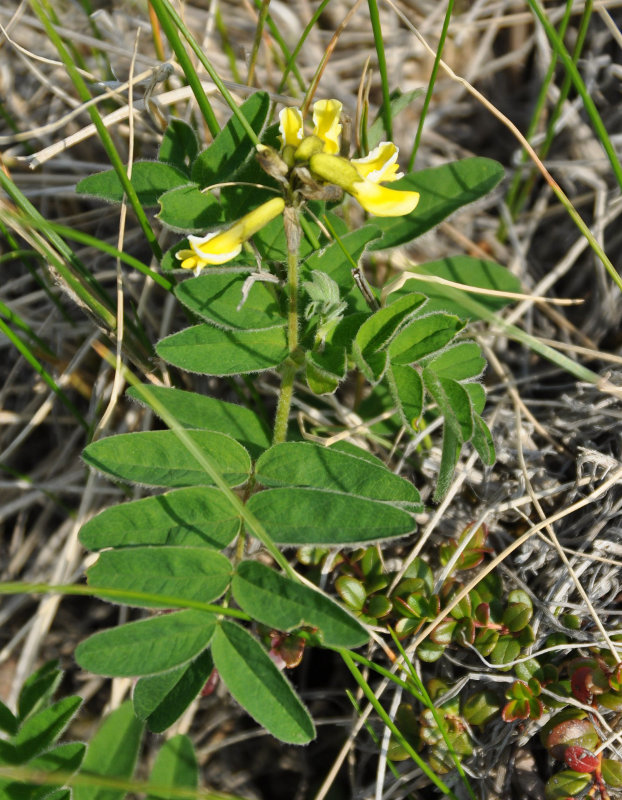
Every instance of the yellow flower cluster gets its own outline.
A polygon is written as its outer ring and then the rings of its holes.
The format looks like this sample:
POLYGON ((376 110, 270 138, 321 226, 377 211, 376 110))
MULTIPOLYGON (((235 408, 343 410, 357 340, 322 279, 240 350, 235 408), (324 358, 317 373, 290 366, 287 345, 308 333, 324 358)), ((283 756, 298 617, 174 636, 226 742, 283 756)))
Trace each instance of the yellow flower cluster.
MULTIPOLYGON (((419 200, 419 193, 388 188, 380 184, 394 181, 402 177, 397 165, 398 148, 391 142, 382 142, 364 158, 348 159, 340 155, 342 125, 340 121, 342 105, 337 99, 316 101, 313 110, 313 133, 305 137, 303 116, 299 108, 285 108, 280 113, 281 153, 271 152, 278 164, 277 169, 284 176, 289 171, 306 164, 313 180, 326 184, 336 185, 354 197, 367 212, 379 216, 403 216, 413 211, 419 200)), ((176 255, 184 269, 193 269, 197 275, 205 265, 219 265, 236 257, 241 251, 243 243, 264 226, 283 212, 286 202, 281 198, 274 198, 258 207, 224 230, 212 232, 202 237, 188 236, 190 249, 182 249, 176 255)), ((271 150, 261 145, 257 147, 260 153, 271 150)))
POLYGON ((413 212, 419 200, 419 193, 411 191, 400 191, 382 186, 382 182, 392 182, 402 177, 403 173, 399 173, 397 164, 398 148, 391 142, 382 142, 364 158, 349 160, 339 155, 341 129, 340 118, 343 104, 336 100, 322 100, 315 103, 313 112, 314 130, 312 136, 304 137, 302 115, 297 108, 285 108, 280 115, 280 128, 284 160, 289 163, 288 148, 294 147, 293 162, 308 160, 312 176, 325 182, 339 186, 354 197, 367 212, 379 216, 402 216, 413 212))

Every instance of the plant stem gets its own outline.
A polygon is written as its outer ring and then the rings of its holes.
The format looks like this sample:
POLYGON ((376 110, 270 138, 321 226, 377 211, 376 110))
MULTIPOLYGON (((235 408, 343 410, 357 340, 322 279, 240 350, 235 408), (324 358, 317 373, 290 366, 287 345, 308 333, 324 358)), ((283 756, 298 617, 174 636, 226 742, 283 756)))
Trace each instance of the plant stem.
POLYGON ((293 388, 294 380, 297 370, 297 366, 292 362, 288 361, 282 372, 277 409, 275 419, 273 439, 273 444, 278 444, 286 441, 289 415, 293 393, 293 388))
POLYGON ((294 379, 299 367, 295 360, 295 353, 298 347, 298 254, 301 235, 301 230, 298 210, 292 206, 287 206, 284 210, 284 223, 288 254, 287 266, 288 280, 288 321, 287 326, 289 357, 283 368, 273 435, 273 444, 285 442, 287 435, 287 427, 293 392, 294 379))

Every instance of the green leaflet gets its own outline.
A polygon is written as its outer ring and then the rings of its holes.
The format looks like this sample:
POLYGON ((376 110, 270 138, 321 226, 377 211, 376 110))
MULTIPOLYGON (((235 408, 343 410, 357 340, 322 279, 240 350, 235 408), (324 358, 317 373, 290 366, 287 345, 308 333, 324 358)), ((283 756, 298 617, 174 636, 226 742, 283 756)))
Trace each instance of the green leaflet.
POLYGON ((340 241, 334 241, 322 249, 310 255, 302 265, 301 272, 303 279, 308 280, 312 270, 319 270, 326 273, 337 283, 344 294, 352 290, 355 286, 352 275, 352 266, 357 264, 370 243, 376 240, 380 235, 379 230, 372 225, 366 225, 359 229, 340 237, 340 241))
POLYGON ((425 360, 425 368, 434 372, 437 376, 457 380, 467 380, 479 377, 482 373, 486 365, 486 361, 481 354, 479 346, 474 342, 460 342, 453 345, 437 356, 430 360, 425 360))
MULTIPOLYGON (((83 458, 89 466, 123 480, 156 486, 176 487, 211 484, 211 479, 172 431, 150 431, 112 436, 93 443, 84 449, 83 458)), ((240 485, 247 480, 250 469, 250 458, 246 450, 228 435, 210 431, 192 430, 187 433, 201 449, 207 458, 213 461, 231 486, 240 485)))
POLYGON ((197 155, 199 147, 196 135, 192 127, 182 120, 171 118, 165 131, 158 152, 158 160, 170 163, 189 174, 190 167, 197 155))
POLYGON ((145 720, 149 730, 158 733, 163 732, 179 718, 201 690, 212 672, 214 667, 211 651, 208 648, 187 664, 165 673, 141 678, 137 681, 133 695, 134 711, 139 718, 145 720))
MULTIPOLYGON (((149 782, 159 787, 169 787, 173 790, 181 788, 196 789, 198 785, 198 766, 192 742, 186 735, 178 734, 164 742, 158 753, 150 775, 149 782)), ((145 800, 171 800, 173 794, 165 791, 149 794, 145 800)))
POLYGON ((381 379, 388 363, 388 347, 397 335, 414 317, 418 310, 426 303, 426 296, 416 293, 411 293, 400 298, 390 306, 378 310, 361 325, 355 338, 353 348, 353 353, 358 365, 370 382, 375 383, 381 379))
POLYGON ((228 545, 239 531, 240 522, 227 499, 216 488, 203 487, 181 489, 111 507, 89 520, 81 529, 79 539, 86 548, 97 550, 106 547, 125 547, 137 545, 153 545, 202 546, 219 549, 228 545))
POLYGON ((76 648, 75 658, 82 668, 98 674, 121 677, 151 675, 170 670, 191 660, 209 644, 215 629, 217 619, 210 613, 192 610, 185 610, 130 623, 93 634, 76 648))
POLYGON ((418 371, 409 366, 403 366, 395 364, 391 368, 389 383, 394 400, 397 405, 404 423, 414 429, 423 409, 423 385, 421 377, 418 371))
MULTIPOLYGON (((521 292, 521 282, 506 268, 492 261, 463 255, 459 255, 425 263, 409 269, 409 274, 416 273, 435 276, 463 285, 501 292, 521 292)), ((444 310, 458 315, 464 319, 476 318, 474 311, 460 302, 461 296, 471 298, 492 311, 496 311, 513 302, 505 297, 479 293, 465 292, 454 287, 447 288, 441 284, 419 280, 415 277, 410 277, 401 288, 389 294, 387 298, 387 304, 391 304, 399 296, 415 291, 423 292, 429 298, 426 311, 444 310)))
POLYGON ((55 741, 65 728, 82 703, 81 697, 71 696, 62 699, 29 717, 20 727, 10 741, 0 740, 0 762, 11 764, 24 764, 42 753, 55 741))
POLYGON ((412 512, 421 510, 421 500, 416 488, 408 481, 394 474, 383 465, 371 463, 366 459, 352 453, 346 453, 309 442, 286 442, 271 447, 256 461, 255 476, 258 482, 268 487, 301 486, 327 489, 400 505, 412 512))
MULTIPOLYGON (((282 217, 277 217, 266 225, 253 237, 253 241, 260 255, 266 260, 284 262, 287 258, 287 248, 282 217)), ((315 251, 314 244, 303 230, 299 251, 299 258, 304 259, 315 251)), ((325 240, 320 227, 307 215, 308 226, 316 240, 325 240)), ((323 213, 323 203, 320 208, 314 208, 317 204, 310 204, 318 217, 323 213)))
MULTIPOLYGON (((159 162, 137 161, 132 166, 131 182, 136 191, 138 198, 143 206, 157 206, 158 198, 165 192, 188 183, 188 177, 183 171, 173 165, 159 162)), ((76 189, 78 193, 94 196, 112 202, 121 202, 124 194, 123 189, 115 170, 109 170, 84 178, 78 183, 76 189)))
POLYGON ((432 369, 426 368, 423 371, 423 378, 426 389, 436 402, 445 419, 445 425, 450 427, 456 437, 462 442, 468 441, 472 433, 472 410, 468 393, 457 381, 447 378, 439 377, 432 369))
POLYGON ((390 188, 419 191, 421 196, 419 203, 412 213, 403 217, 391 218, 375 218, 374 223, 383 233, 382 239, 371 245, 371 250, 383 249, 396 246, 411 241, 432 228, 458 209, 482 197, 492 190, 504 176, 503 166, 489 158, 469 158, 409 174, 392 184, 390 188))
POLYGON ((182 303, 201 318, 218 328, 229 330, 252 330, 272 328, 285 325, 286 320, 279 307, 274 284, 257 280, 251 287, 247 297, 243 297, 243 285, 247 279, 246 275, 208 272, 195 278, 184 281, 176 287, 175 294, 182 303))
POLYGON ((352 648, 365 644, 369 637, 362 625, 352 616, 326 595, 279 574, 274 570, 258 562, 243 561, 238 567, 232 583, 233 596, 241 608, 261 622, 280 631, 290 631, 303 626, 317 628, 323 644, 330 646, 352 648))
POLYGON ((254 719, 271 734, 282 741, 294 744, 305 744, 315 737, 314 725, 306 709, 286 679, 260 644, 241 626, 225 620, 217 628, 212 645, 214 663, 231 694, 254 719))
POLYGON ((221 205, 213 195, 205 192, 201 192, 196 184, 189 184, 169 190, 159 196, 160 210, 156 216, 164 226, 174 231, 195 234, 204 234, 209 229, 224 222, 221 205))
POLYGON ((186 370, 204 374, 221 376, 258 372, 277 367, 288 355, 285 329, 281 327, 258 331, 241 331, 233 332, 221 330, 206 324, 200 324, 164 338, 157 344, 156 352, 167 362, 186 370))
POLYGON ((439 313, 432 313, 416 319, 402 329, 389 346, 389 353, 392 364, 410 364, 446 346, 464 327, 465 323, 458 316, 439 313))
POLYGON ((130 702, 125 702, 105 719, 89 743, 82 769, 84 773, 94 776, 92 785, 81 785, 73 788, 73 800, 122 800, 126 794, 125 790, 98 786, 96 776, 111 778, 131 778, 134 772, 143 731, 143 723, 134 716, 130 702))
POLYGON ((16 733, 19 726, 19 720, 4 703, 0 701, 0 730, 1 730, 11 735, 16 733))
MULTIPOLYGON (((87 570, 87 583, 93 589, 102 588, 126 589, 130 591, 150 593, 187 600, 210 602, 221 596, 229 585, 233 569, 228 559, 217 551, 206 548, 161 546, 163 547, 139 547, 105 551, 101 553, 96 563, 87 570)), ((154 602, 129 596, 116 598, 114 602, 143 607, 171 607, 170 601, 154 602)))
MULTIPOLYGON (((184 427, 216 431, 227 434, 235 439, 246 448, 254 459, 270 445, 271 439, 270 433, 264 422, 252 411, 246 407, 196 393, 174 388, 148 385, 147 389, 169 412, 173 413, 178 423, 184 427)), ((149 403, 148 399, 143 397, 137 388, 130 388, 126 394, 142 403, 149 403)))
POLYGON ((394 505, 380 501, 357 497, 328 490, 309 488, 287 487, 267 490, 252 496, 247 505, 262 524, 275 542, 285 545, 318 544, 334 546, 374 541, 405 535, 412 532, 416 526, 413 516, 394 505))
POLYGON ((54 660, 45 663, 37 670, 26 678, 21 688, 18 700, 18 719, 23 720, 33 712, 42 707, 51 697, 62 679, 62 671, 58 669, 58 661, 54 660))
MULTIPOLYGON (((192 165, 191 179, 202 188, 221 182, 232 180, 237 172, 250 158, 254 151, 254 145, 235 116, 232 116, 208 148, 200 153, 192 165)), ((255 92, 239 108, 247 119, 256 133, 260 134, 265 124, 270 106, 270 99, 266 92, 255 92)))

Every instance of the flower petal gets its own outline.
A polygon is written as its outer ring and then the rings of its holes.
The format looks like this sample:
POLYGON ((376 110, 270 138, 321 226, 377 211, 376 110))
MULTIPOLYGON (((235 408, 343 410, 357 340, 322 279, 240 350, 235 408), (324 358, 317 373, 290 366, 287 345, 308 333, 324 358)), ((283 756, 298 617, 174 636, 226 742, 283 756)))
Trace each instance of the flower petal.
POLYGON ((300 109, 293 107, 289 107, 281 110, 279 117, 280 122, 279 126, 281 143, 282 147, 289 146, 297 147, 303 137, 303 119, 300 109))
POLYGON ((398 173, 398 169, 397 158, 399 151, 396 145, 391 142, 381 142, 378 146, 371 151, 366 157, 358 159, 352 159, 351 163, 355 166, 360 175, 364 179, 377 183, 384 181, 392 181, 402 177, 403 173, 398 173))
POLYGON ((188 238, 191 250, 184 250, 177 254, 178 258, 182 259, 182 268, 199 270, 208 265, 217 265, 225 263, 236 257, 241 252, 243 243, 273 219, 280 215, 283 211, 285 206, 283 198, 278 197, 270 200, 250 212, 228 228, 221 231, 212 231, 202 237, 191 235, 188 238))
POLYGON ((315 103, 313 111, 314 132, 324 143, 324 150, 326 153, 333 154, 339 153, 340 147, 340 137, 342 126, 339 121, 342 109, 342 105, 340 101, 332 99, 330 100, 320 100, 315 103))
POLYGON ((387 188, 371 181, 365 180, 354 184, 350 192, 365 210, 374 215, 384 217, 402 216, 411 213, 418 204, 420 196, 418 192, 396 190, 387 188))
POLYGON ((180 268, 187 269, 194 269, 198 267, 200 269, 205 263, 198 265, 201 260, 195 253, 193 250, 187 249, 183 249, 178 251, 175 255, 176 258, 181 261, 180 268))
POLYGON ((358 171, 350 161, 342 157, 325 153, 319 153, 311 156, 309 166, 312 174, 316 177, 328 183, 334 184, 351 193, 353 185, 361 180, 358 171))

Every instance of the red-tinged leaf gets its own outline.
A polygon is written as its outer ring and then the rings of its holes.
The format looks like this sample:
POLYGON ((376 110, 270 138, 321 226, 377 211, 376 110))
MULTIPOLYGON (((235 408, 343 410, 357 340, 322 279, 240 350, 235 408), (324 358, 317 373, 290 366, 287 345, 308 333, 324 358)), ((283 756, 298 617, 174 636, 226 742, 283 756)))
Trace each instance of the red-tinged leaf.
POLYGON ((560 761, 564 760, 564 755, 568 746, 577 745, 589 749, 596 747, 600 741, 599 737, 592 723, 587 719, 568 719, 554 725, 545 737, 544 744, 554 758, 560 761))
POLYGON ((525 719, 529 718, 530 712, 529 703, 524 700, 512 700, 504 706, 501 714, 502 718, 505 722, 512 722, 521 719, 525 719))
POLYGON ((599 757, 589 750, 578 745, 571 745, 566 748, 564 755, 564 761, 569 768, 577 772, 586 773, 592 773, 599 767, 600 761, 599 757))

